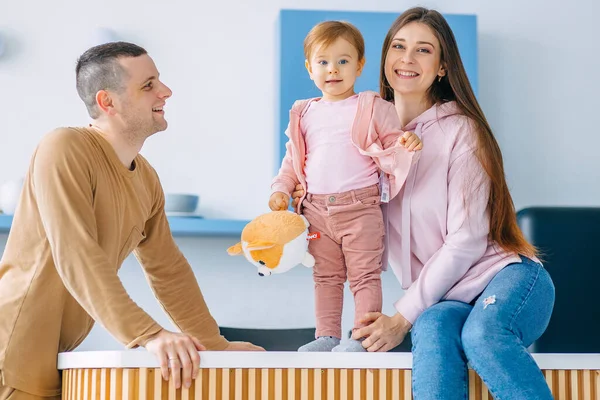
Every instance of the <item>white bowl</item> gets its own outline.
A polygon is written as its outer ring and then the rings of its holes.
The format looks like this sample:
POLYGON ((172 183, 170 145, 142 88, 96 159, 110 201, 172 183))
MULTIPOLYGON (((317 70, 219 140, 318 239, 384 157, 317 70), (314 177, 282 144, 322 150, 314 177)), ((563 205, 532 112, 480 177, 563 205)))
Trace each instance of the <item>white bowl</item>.
POLYGON ((166 194, 165 197, 165 207, 164 205, 165 212, 192 213, 196 210, 199 202, 199 196, 190 194, 166 194))

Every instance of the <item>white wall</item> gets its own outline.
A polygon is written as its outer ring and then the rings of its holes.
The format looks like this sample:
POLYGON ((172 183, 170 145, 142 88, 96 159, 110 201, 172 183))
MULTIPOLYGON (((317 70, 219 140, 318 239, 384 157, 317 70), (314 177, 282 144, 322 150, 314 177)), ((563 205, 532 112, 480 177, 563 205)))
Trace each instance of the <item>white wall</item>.
MULTIPOLYGON (((112 27, 122 39, 137 42, 148 49, 174 94, 165 111, 171 127, 148 141, 143 151, 160 173, 166 191, 200 192, 206 216, 250 218, 265 210, 274 164, 277 88, 276 22, 280 8, 315 8, 359 10, 400 11, 416 3, 396 0, 365 2, 361 0, 338 0, 325 2, 313 0, 212 1, 209 7, 200 6, 206 2, 152 0, 87 2, 71 0, 51 2, 39 1, 5 2, 0 15, 0 31, 8 40, 9 52, 0 59, 0 133, 4 145, 0 147, 0 183, 23 173, 35 144, 44 133, 57 126, 87 123, 86 112, 74 89, 74 67, 77 56, 88 46, 94 26, 112 27)), ((480 99, 504 151, 508 178, 518 208, 531 205, 600 205, 600 162, 596 154, 600 139, 593 116, 600 102, 597 97, 600 89, 597 32, 593 31, 598 12, 597 0, 574 0, 561 7, 551 7, 543 0, 472 1, 424 2, 446 13, 473 13, 479 17, 480 99)))
MULTIPOLYGON (((85 124, 88 118, 74 88, 75 58, 89 46, 94 27, 103 26, 115 30, 121 39, 135 42, 147 48, 174 94, 165 111, 171 127, 148 141, 143 152, 158 170, 166 191, 197 192, 202 196, 201 210, 209 217, 250 218, 266 210, 269 183, 274 169, 277 87, 276 22, 280 8, 400 11, 416 4, 408 1, 316 0, 236 0, 207 2, 145 0, 89 2, 71 0, 55 1, 1 1, 0 32, 8 42, 7 54, 0 58, 0 183, 24 174, 32 151, 42 135, 57 126, 85 124)), ((495 1, 458 0, 450 2, 432 1, 421 3, 447 13, 469 13, 478 15, 480 63, 480 100, 503 149, 508 180, 517 208, 533 205, 600 205, 600 134, 595 116, 598 105, 600 59, 595 28, 598 11, 597 0, 576 0, 553 6, 542 0, 515 0, 495 1)), ((193 264, 211 308, 221 324, 243 326, 312 326, 312 286, 308 271, 299 268, 284 276, 257 280, 251 267, 239 259, 229 259, 223 252, 234 239, 180 239, 179 243, 193 264)), ((132 259, 127 259, 121 275, 132 294, 155 318, 165 321, 132 259)), ((390 272, 385 277, 384 302, 388 310, 401 291, 390 272)), ((116 347, 97 329, 83 347, 116 347)), ((346 325, 352 316, 346 313, 346 325)))

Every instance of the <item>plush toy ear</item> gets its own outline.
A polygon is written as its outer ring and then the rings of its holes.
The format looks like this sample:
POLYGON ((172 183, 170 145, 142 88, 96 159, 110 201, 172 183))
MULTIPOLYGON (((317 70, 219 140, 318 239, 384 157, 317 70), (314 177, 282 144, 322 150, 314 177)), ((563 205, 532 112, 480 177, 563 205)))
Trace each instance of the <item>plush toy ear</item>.
POLYGON ((247 249, 250 251, 262 250, 271 248, 275 246, 275 242, 263 241, 256 241, 248 243, 247 249))
POLYGON ((243 252, 241 241, 240 243, 239 241, 236 245, 229 247, 227 251, 229 255, 233 256, 242 254, 243 252))

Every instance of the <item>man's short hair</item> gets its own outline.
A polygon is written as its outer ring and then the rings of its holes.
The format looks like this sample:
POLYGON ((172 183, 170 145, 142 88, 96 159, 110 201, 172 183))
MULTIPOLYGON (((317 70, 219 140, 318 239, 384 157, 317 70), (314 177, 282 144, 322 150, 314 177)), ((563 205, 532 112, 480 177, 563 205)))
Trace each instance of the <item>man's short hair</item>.
POLYGON ((135 44, 124 42, 112 42, 93 47, 89 49, 79 57, 76 67, 76 85, 79 96, 85 104, 89 114, 94 119, 101 116, 96 103, 96 95, 99 90, 111 90, 119 93, 125 90, 124 79, 126 72, 118 62, 118 58, 123 57, 137 57, 148 53, 145 49, 135 44))

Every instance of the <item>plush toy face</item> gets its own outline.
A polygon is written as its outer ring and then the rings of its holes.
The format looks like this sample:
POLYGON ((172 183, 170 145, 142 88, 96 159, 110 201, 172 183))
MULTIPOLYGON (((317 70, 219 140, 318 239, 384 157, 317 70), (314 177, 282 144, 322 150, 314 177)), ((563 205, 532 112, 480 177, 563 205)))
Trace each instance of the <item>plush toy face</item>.
POLYGON ((263 214, 252 221, 243 229, 241 242, 227 249, 230 255, 239 255, 243 254, 248 261, 257 267, 259 276, 268 276, 274 273, 281 273, 286 272, 295 266, 301 263, 310 267, 314 266, 314 260, 308 252, 308 223, 304 217, 288 211, 276 211, 271 213, 263 214))

